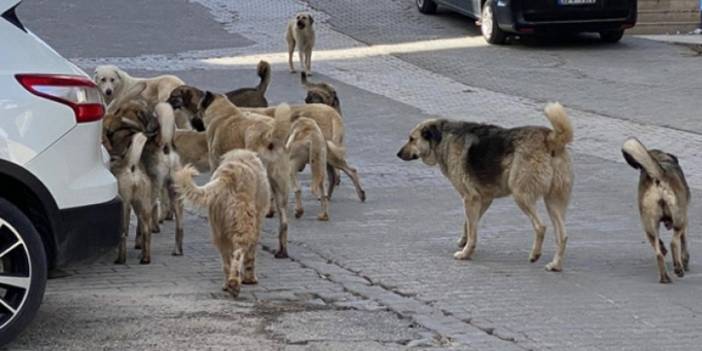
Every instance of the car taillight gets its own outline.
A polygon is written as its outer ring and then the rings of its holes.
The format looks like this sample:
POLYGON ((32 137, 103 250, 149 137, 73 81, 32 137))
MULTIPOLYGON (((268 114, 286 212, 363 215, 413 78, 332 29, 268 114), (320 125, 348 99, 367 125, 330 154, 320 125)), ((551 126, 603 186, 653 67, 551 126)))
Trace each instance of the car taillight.
POLYGON ((62 75, 40 74, 17 74, 16 78, 20 84, 32 94, 64 104, 70 107, 74 110, 77 123, 96 121, 103 117, 105 110, 101 94, 94 83, 89 79, 82 76, 62 75))

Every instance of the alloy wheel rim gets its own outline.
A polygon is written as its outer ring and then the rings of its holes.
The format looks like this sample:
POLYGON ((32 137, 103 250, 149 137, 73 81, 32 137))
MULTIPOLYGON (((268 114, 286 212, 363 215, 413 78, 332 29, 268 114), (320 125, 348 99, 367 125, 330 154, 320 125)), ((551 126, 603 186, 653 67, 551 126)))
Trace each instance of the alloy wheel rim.
POLYGON ((492 21, 492 10, 489 4, 485 4, 481 21, 481 30, 485 38, 491 38, 493 24, 492 21))
POLYGON ((0 331, 14 320, 20 314, 29 294, 32 274, 32 263, 26 243, 16 229, 2 218, 0 218, 0 331))

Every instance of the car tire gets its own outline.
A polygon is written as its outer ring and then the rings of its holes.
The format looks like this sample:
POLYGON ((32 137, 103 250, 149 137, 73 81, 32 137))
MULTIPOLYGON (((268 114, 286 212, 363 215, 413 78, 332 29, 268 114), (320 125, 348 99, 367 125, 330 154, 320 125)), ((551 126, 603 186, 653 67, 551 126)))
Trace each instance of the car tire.
POLYGON ((428 14, 432 14, 436 13, 437 9, 437 4, 432 0, 416 0, 416 5, 418 9, 421 13, 428 14))
POLYGON ((624 34, 624 30, 616 30, 612 31, 600 32, 599 34, 602 41, 608 43, 615 43, 619 42, 622 38, 624 34))
POLYGON ((44 295, 47 277, 47 260, 42 240, 32 222, 15 205, 0 197, 0 256, 0 309, 0 347, 12 341, 32 321, 38 310, 44 295))
POLYGON ((495 0, 486 0, 481 11, 481 32, 486 41, 491 44, 500 45, 504 44, 506 41, 507 35, 504 31, 500 29, 496 19, 495 10, 495 0))

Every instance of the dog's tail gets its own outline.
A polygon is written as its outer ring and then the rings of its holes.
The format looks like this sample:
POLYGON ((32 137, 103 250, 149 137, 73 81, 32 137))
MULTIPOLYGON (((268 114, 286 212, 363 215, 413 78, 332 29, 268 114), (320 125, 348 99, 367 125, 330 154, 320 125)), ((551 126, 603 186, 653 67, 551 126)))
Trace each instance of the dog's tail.
POLYGON ((197 206, 202 207, 208 206, 210 200, 208 188, 214 187, 219 180, 215 179, 203 186, 198 186, 193 182, 193 177, 199 174, 199 173, 192 165, 188 164, 176 173, 174 181, 179 193, 181 194, 182 198, 197 206))
POLYGON ((268 62, 262 60, 258 63, 257 68, 257 73, 260 79, 260 81, 256 89, 259 92, 263 95, 265 94, 270 83, 271 77, 271 68, 268 62))
POLYGON ((127 166, 131 169, 137 165, 141 158, 142 153, 145 145, 148 139, 143 133, 135 133, 132 138, 132 143, 128 151, 127 156, 126 163, 127 161, 127 166))
POLYGON ((160 126, 160 132, 161 142, 164 147, 164 152, 168 155, 173 147, 176 129, 175 116, 174 110, 170 104, 165 102, 161 102, 156 105, 154 109, 156 116, 160 126))
POLYGON ((573 128, 569 118, 563 106, 559 103, 548 103, 545 109, 545 114, 552 125, 553 129, 548 137, 548 141, 553 151, 562 150, 566 147, 565 146, 573 141, 573 128))
POLYGON ((276 143, 282 146, 287 142, 291 127, 292 119, 292 110, 288 104, 283 103, 276 107, 274 114, 274 123, 273 138, 276 143))
POLYGON ((643 144, 637 139, 632 137, 627 139, 624 143, 622 149, 623 156, 629 165, 636 169, 640 169, 647 173, 649 177, 660 180, 662 178, 664 171, 660 165, 650 154, 643 144))

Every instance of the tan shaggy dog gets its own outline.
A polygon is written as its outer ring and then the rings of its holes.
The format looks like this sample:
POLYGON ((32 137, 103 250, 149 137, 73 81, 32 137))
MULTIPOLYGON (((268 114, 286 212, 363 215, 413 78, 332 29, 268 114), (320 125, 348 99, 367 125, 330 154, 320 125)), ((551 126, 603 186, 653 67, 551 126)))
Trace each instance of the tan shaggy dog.
POLYGON ((296 71, 293 64, 293 54, 296 47, 299 53, 300 64, 303 71, 309 75, 311 74, 311 61, 312 51, 315 44, 315 32, 313 26, 314 20, 310 14, 304 13, 298 13, 295 18, 290 20, 287 27, 286 35, 286 39, 288 46, 288 60, 290 72, 295 73, 296 71))
MULTIPOLYGON (((303 116, 313 120, 317 123, 325 138, 327 146, 327 175, 329 178, 329 184, 327 196, 330 200, 334 189, 339 182, 339 176, 337 170, 341 170, 351 178, 356 191, 357 195, 361 201, 365 201, 366 197, 365 192, 361 186, 357 170, 349 165, 346 159, 346 148, 344 144, 345 130, 343 120, 341 116, 334 108, 323 104, 314 103, 312 104, 294 105, 290 106, 293 116, 303 116)), ((249 108, 241 109, 244 111, 248 111, 273 117, 276 110, 274 106, 267 108, 249 108)))
POLYGON ((659 150, 647 150, 641 142, 634 138, 630 138, 625 141, 622 150, 625 159, 634 169, 640 169, 638 196, 638 201, 641 220, 647 238, 655 251, 659 273, 660 283, 672 283, 666 269, 664 259, 667 252, 665 246, 659 236, 659 229, 661 222, 668 230, 673 229, 674 233, 670 244, 675 272, 678 277, 683 277, 685 271, 689 270, 689 258, 687 233, 688 221, 688 207, 690 199, 690 190, 676 156, 659 150))
POLYGON ((546 228, 537 214, 536 203, 542 197, 555 229, 557 250, 553 259, 545 268, 550 271, 561 271, 567 240, 565 217, 570 197, 573 180, 570 157, 566 145, 573 141, 573 129, 565 111, 560 104, 548 104, 545 113, 553 128, 530 126, 506 129, 499 126, 441 119, 429 119, 418 124, 411 132, 407 142, 396 155, 406 161, 420 159, 429 166, 437 165, 462 197, 465 210, 464 230, 458 244, 464 248, 453 255, 457 259, 471 259, 476 246, 478 222, 494 199, 511 195, 519 207, 530 219, 536 235, 529 259, 534 263, 540 258, 546 228))
MULTIPOLYGON (((275 110, 274 118, 253 113, 243 112, 229 101, 224 95, 214 94, 208 91, 199 102, 191 121, 195 125, 200 125, 206 129, 210 169, 216 169, 220 161, 221 156, 234 149, 246 149, 256 152, 266 168, 268 176, 275 208, 279 215, 279 248, 274 257, 279 258, 288 257, 287 246, 288 220, 287 216, 288 190, 290 174, 289 155, 285 146, 290 129, 290 108, 286 105, 282 105, 275 110)), ((190 109, 189 100, 185 100, 183 107, 190 109)))
POLYGON ((265 215, 269 206, 269 186, 264 166, 253 152, 246 150, 233 150, 224 155, 220 164, 213 174, 210 182, 201 187, 194 184, 192 177, 198 173, 192 166, 188 165, 176 174, 176 182, 184 198, 195 205, 207 208, 213 242, 221 254, 225 281, 223 289, 236 298, 239 294, 241 284, 256 284, 255 266, 256 248, 265 215))

